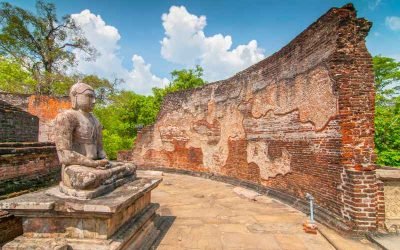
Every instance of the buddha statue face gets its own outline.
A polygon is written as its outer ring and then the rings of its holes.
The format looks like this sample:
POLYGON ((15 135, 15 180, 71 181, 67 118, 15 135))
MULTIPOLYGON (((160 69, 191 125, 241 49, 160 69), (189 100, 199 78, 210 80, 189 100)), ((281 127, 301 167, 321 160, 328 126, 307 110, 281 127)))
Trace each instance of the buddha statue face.
POLYGON ((77 110, 81 110, 85 112, 89 112, 93 111, 95 103, 95 93, 92 87, 84 83, 75 83, 71 88, 70 95, 72 106, 73 109, 77 110))

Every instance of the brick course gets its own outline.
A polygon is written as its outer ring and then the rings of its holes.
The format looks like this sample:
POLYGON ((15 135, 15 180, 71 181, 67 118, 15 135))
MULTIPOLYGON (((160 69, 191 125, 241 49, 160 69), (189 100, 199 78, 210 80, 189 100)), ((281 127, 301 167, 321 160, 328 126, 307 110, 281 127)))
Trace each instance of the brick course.
POLYGON ((39 141, 44 142, 54 142, 53 136, 54 120, 58 113, 71 108, 71 103, 69 97, 63 97, 41 96, 33 95, 29 97, 28 102, 27 112, 31 113, 39 118, 39 141))
POLYGON ((53 122, 56 115, 64 110, 68 109, 72 106, 68 97, 61 97, 45 96, 22 94, 8 93, 0 92, 0 99, 29 113, 39 118, 39 130, 38 139, 40 142, 44 142, 53 141, 52 135, 53 126, 53 122))
POLYGON ((17 218, 5 211, 0 211, 0 233, 1 231, 0 238, 0 248, 5 243, 9 241, 10 241, 23 233, 22 224, 21 218, 17 218))
POLYGON ((131 150, 120 150, 119 152, 118 150, 117 157, 117 161, 131 161, 132 159, 131 152, 132 154, 131 150))
POLYGON ((0 100, 0 142, 25 142, 29 141, 33 142, 38 141, 39 123, 39 119, 35 116, 28 113, 19 108, 12 105, 6 102, 0 100))
MULTIPOLYGON (((54 143, 26 142, 10 142, 8 143, 0 143, 0 199, 4 199, 10 197, 26 192, 35 190, 43 187, 47 187, 56 183, 60 180, 60 167, 54 143)), ((0 246, 4 243, 22 234, 22 224, 21 219, 13 216, 4 211, 0 211, 0 246)))
POLYGON ((11 193, 30 189, 31 190, 51 185, 57 182, 60 177, 60 165, 54 144, 50 143, 0 143, 0 198, 5 197, 11 193))
POLYGON ((124 152, 124 157, 131 158, 134 163, 143 168, 153 168, 158 167, 214 174, 246 181, 269 188, 273 192, 284 193, 288 198, 304 200, 306 192, 312 194, 318 206, 337 224, 346 224, 349 230, 360 232, 376 230, 378 224, 377 197, 379 190, 375 174, 374 133, 374 81, 371 57, 365 45, 365 38, 371 26, 365 19, 357 18, 355 9, 351 4, 340 8, 333 8, 311 25, 280 51, 226 80, 209 84, 203 87, 171 94, 166 96, 156 123, 139 131, 131 156, 124 152))

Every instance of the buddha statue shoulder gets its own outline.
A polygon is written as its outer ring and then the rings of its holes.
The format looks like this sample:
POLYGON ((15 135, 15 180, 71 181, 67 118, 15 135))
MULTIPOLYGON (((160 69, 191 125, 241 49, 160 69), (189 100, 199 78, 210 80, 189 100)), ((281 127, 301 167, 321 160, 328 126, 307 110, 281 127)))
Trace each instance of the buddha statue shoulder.
POLYGON ((80 198, 92 198, 112 189, 117 186, 135 178, 136 172, 136 167, 132 163, 116 162, 109 161, 103 148, 102 137, 102 127, 100 123, 92 113, 95 103, 95 93, 92 87, 84 83, 76 83, 71 87, 70 94, 72 109, 66 111, 61 113, 56 117, 55 126, 55 140, 58 157, 62 165, 62 176, 60 186, 60 191, 69 195, 78 196, 84 196, 80 198))

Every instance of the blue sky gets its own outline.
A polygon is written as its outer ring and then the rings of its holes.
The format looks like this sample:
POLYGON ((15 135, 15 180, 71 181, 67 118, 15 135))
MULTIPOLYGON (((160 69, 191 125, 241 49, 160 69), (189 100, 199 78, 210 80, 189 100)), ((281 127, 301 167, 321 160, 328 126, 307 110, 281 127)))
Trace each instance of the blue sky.
MULTIPOLYGON (((165 85, 170 77, 171 70, 190 67, 197 63, 204 67, 206 80, 212 81, 225 78, 275 52, 285 45, 303 30, 332 7, 339 7, 350 1, 334 0, 291 0, 285 1, 229 0, 174 1, 164 0, 142 1, 114 1, 98 0, 94 1, 62 0, 55 2, 59 16, 73 13, 78 23, 82 24, 92 43, 99 48, 101 55, 95 63, 81 62, 76 69, 84 73, 94 73, 107 78, 120 77, 127 81, 122 87, 146 94, 150 93, 151 87, 165 85)), ((367 46, 373 56, 379 54, 400 59, 400 0, 360 0, 352 2, 358 11, 358 17, 364 17, 374 23, 367 39, 367 46)), ((8 2, 33 11, 35 2, 30 0, 17 0, 8 2)))

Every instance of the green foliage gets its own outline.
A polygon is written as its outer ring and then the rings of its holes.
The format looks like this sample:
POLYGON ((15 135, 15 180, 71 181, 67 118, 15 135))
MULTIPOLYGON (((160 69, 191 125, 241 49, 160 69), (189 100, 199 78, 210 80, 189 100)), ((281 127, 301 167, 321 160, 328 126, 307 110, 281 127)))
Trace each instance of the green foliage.
POLYGON ((36 93, 51 94, 54 92, 53 85, 66 69, 74 64, 75 57, 73 51, 77 49, 82 51, 87 52, 88 58, 93 58, 95 54, 94 48, 90 47, 88 41, 82 34, 81 30, 69 16, 66 16, 61 20, 57 18, 55 5, 51 3, 46 3, 42 1, 37 1, 36 6, 37 13, 36 15, 28 11, 5 2, 1 3, 0 12, 0 55, 11 58, 25 69, 29 71, 37 83, 36 93))
POLYGON ((121 91, 121 92, 111 95, 109 99, 111 103, 105 106, 97 106, 94 112, 104 127, 103 134, 105 149, 106 152, 111 159, 115 159, 117 151, 131 148, 137 133, 137 128, 143 126, 148 125, 154 122, 158 111, 156 105, 154 96, 143 96, 130 91, 121 91))
POLYGON ((382 105, 376 106, 375 117, 375 142, 376 148, 378 155, 378 164, 389 166, 400 166, 400 97, 393 97, 390 104, 386 105, 382 105))
POLYGON ((104 104, 110 94, 114 94, 116 86, 122 81, 120 79, 116 79, 112 82, 104 78, 101 78, 95 75, 71 75, 73 76, 58 75, 54 80, 52 88, 53 95, 64 96, 68 95, 70 90, 71 86, 79 81, 83 82, 93 87, 96 93, 96 99, 100 104, 104 104))
POLYGON ((96 98, 99 103, 104 104, 108 97, 110 95, 114 94, 116 86, 123 80, 115 78, 112 83, 108 80, 104 78, 99 78, 98 76, 94 75, 86 75, 80 80, 85 83, 86 83, 91 86, 92 86, 96 93, 96 98))
POLYGON ((381 165, 392 166, 400 166, 400 98, 399 94, 400 86, 400 63, 396 62, 394 59, 380 56, 375 56, 373 59, 375 75, 376 103, 375 108, 375 144, 378 157, 377 163, 381 165))
POLYGON ((386 57, 378 56, 373 57, 373 66, 375 74, 376 103, 377 106, 387 105, 390 101, 392 97, 399 94, 400 87, 399 83, 400 79, 400 62, 396 62, 395 59, 386 57))
POLYGON ((8 59, 4 58, 0 56, 0 91, 12 93, 19 93, 30 94, 34 92, 36 84, 30 73, 23 69, 19 64, 8 59))
POLYGON ((172 81, 170 83, 166 88, 153 88, 153 94, 156 100, 157 105, 160 107, 163 99, 165 95, 169 93, 176 92, 182 90, 194 88, 202 86, 207 83, 202 79, 203 71, 201 67, 197 65, 195 69, 191 69, 175 70, 171 72, 172 81))
POLYGON ((132 148, 135 137, 122 137, 117 134, 111 132, 110 130, 104 129, 103 132, 103 141, 104 149, 106 152, 109 159, 113 160, 117 159, 117 152, 124 149, 128 149, 132 148))

